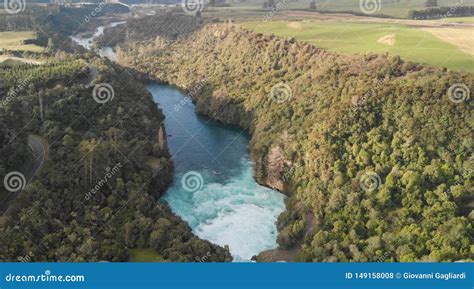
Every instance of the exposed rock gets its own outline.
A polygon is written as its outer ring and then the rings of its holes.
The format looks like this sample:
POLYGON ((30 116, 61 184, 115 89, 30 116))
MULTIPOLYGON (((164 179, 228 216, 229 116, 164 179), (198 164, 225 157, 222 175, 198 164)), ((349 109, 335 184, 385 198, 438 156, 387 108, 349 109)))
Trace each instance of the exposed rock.
POLYGON ((267 156, 267 175, 266 184, 271 187, 280 191, 285 191, 285 184, 283 180, 283 170, 285 165, 289 165, 291 164, 285 157, 280 147, 275 145, 270 151, 267 156))
POLYGON ((167 141, 164 127, 162 126, 160 126, 158 134, 158 140, 159 146, 162 151, 167 151, 167 141))

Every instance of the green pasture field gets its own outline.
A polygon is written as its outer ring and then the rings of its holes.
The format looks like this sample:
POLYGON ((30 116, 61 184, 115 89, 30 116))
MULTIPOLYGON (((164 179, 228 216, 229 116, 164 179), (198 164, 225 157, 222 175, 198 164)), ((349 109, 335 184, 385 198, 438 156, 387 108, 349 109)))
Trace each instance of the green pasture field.
POLYGON ((283 37, 294 37, 299 40, 308 42, 322 48, 337 52, 350 54, 359 53, 364 54, 369 52, 386 53, 393 55, 400 55, 403 59, 415 62, 444 67, 455 70, 464 70, 474 72, 474 58, 457 47, 438 38, 427 31, 399 24, 379 23, 365 23, 317 21, 300 21, 296 22, 280 21, 256 22, 243 22, 241 26, 266 34, 272 34, 283 37), (393 38, 395 43, 384 43, 383 37, 393 38))

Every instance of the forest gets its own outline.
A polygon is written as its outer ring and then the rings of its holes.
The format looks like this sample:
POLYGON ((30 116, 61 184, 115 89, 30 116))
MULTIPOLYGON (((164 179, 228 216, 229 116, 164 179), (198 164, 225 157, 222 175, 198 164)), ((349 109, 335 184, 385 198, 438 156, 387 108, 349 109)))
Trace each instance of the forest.
MULTIPOLYGON (((297 261, 339 262, 394 261, 449 261, 470 260, 474 259, 472 199, 474 195, 472 173, 474 162, 472 153, 473 127, 472 103, 469 92, 474 90, 474 77, 473 73, 457 72, 403 61, 399 57, 378 54, 356 55, 340 55, 298 41, 259 34, 229 23, 209 24, 185 38, 175 39, 155 28, 144 31, 139 19, 127 24, 128 33, 133 36, 135 27, 141 27, 140 35, 148 32, 149 40, 127 41, 120 45, 119 54, 121 64, 145 72, 156 78, 189 90, 197 83, 207 82, 202 93, 193 97, 199 113, 229 124, 235 124, 248 129, 252 136, 250 147, 255 166, 255 176, 260 183, 280 190, 288 194, 287 209, 280 217, 278 242, 281 248, 298 248, 297 261), (462 88, 462 100, 453 101, 453 86, 462 88)), ((256 260, 267 261, 260 255, 256 260)))
MULTIPOLYGON (((144 87, 133 78, 133 73, 95 55, 68 54, 57 60, 53 58, 43 65, 25 65, 0 67, 1 91, 3 101, 0 110, 1 155, 7 157, 0 166, 2 179, 7 172, 16 171, 25 172, 24 164, 31 155, 27 150, 27 134, 37 134, 46 139, 49 147, 47 157, 42 168, 32 181, 11 203, 0 218, 0 261, 17 261, 24 256, 36 261, 129 261, 132 248, 153 248, 164 261, 195 261, 197 256, 207 256, 207 262, 232 260, 229 251, 193 236, 188 225, 172 213, 167 205, 155 202, 170 182, 173 168, 165 143, 158 136, 163 133, 163 116, 144 87), (107 103, 97 102, 93 96, 94 87, 105 83, 113 87, 113 94, 107 103), (98 71, 97 76, 91 81, 89 76, 92 67, 98 71), (26 83, 18 89, 24 79, 26 83)), ((0 198, 9 194, 2 185, 0 198)))
POLYGON ((465 17, 474 16, 474 6, 462 6, 458 7, 454 6, 455 7, 441 7, 429 8, 422 10, 414 10, 410 11, 408 18, 413 19, 437 19, 451 17, 465 17))
POLYGON ((104 34, 95 39, 98 46, 114 46, 125 41, 139 41, 149 39, 150 35, 162 35, 174 40, 179 37, 184 37, 199 29, 205 22, 212 22, 208 19, 195 17, 191 17, 181 14, 160 12, 158 15, 146 16, 139 19, 130 21, 127 25, 123 25, 111 28, 106 28, 104 34), (147 27, 147 29, 143 29, 143 27, 147 27))
MULTIPOLYGON (((49 32, 64 33, 69 35, 75 33, 77 30, 84 31, 88 25, 92 25, 92 23, 87 23, 85 17, 91 14, 95 7, 75 8, 73 9, 57 5, 42 6, 27 10, 23 13, 15 14, 0 14, 0 31, 16 31, 35 30, 40 32, 44 31, 49 32)), ((102 8, 97 16, 104 15, 106 8, 102 8)))

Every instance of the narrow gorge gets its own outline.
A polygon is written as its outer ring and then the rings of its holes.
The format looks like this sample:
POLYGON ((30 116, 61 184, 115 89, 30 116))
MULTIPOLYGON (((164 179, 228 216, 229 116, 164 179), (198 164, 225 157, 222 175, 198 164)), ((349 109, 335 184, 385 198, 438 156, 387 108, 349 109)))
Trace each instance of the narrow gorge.
MULTIPOLYGON (((173 181, 162 199, 178 215, 189 224, 197 236, 213 243, 229 249, 235 261, 249 261, 260 252, 276 248, 277 229, 275 224, 278 217, 284 210, 284 195, 259 185, 253 180, 252 165, 248 152, 248 136, 245 130, 233 128, 195 115, 195 108, 190 99, 190 93, 186 96, 176 88, 151 82, 146 87, 166 117, 165 122, 166 130, 161 127, 159 139, 161 149, 169 149, 173 160, 174 174, 173 181)), ((104 27, 100 26, 91 37, 70 36, 73 41, 87 49, 93 49, 93 41, 103 34, 104 27)), ((97 53, 113 61, 119 60, 111 46, 102 46, 97 53)), ((112 28, 125 22, 115 22, 107 26, 112 28)))

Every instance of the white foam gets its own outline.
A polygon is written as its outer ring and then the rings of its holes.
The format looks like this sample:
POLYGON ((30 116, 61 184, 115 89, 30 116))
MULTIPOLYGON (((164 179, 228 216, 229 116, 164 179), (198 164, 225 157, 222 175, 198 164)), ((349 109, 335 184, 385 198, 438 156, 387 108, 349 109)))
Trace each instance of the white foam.
POLYGON ((253 178, 250 163, 247 163, 242 173, 225 184, 213 183, 205 184, 202 190, 192 193, 185 192, 178 186, 171 188, 165 197, 173 210, 190 224, 195 234, 202 238, 222 246, 228 245, 231 253, 236 261, 247 261, 262 251, 272 249, 277 247, 276 239, 277 235, 276 221, 280 213, 284 212, 284 196, 279 192, 257 185, 253 178))

